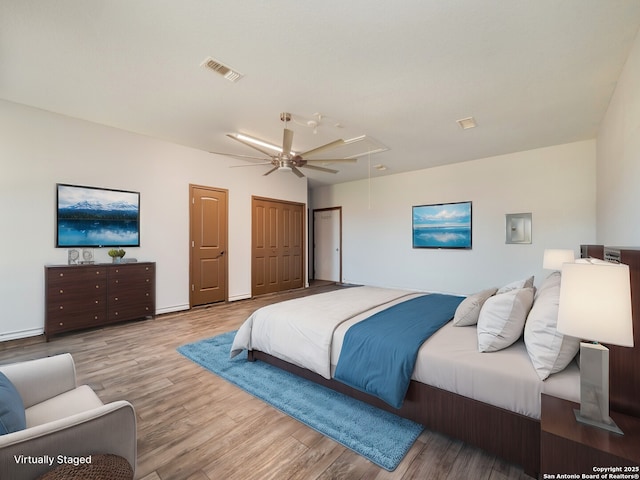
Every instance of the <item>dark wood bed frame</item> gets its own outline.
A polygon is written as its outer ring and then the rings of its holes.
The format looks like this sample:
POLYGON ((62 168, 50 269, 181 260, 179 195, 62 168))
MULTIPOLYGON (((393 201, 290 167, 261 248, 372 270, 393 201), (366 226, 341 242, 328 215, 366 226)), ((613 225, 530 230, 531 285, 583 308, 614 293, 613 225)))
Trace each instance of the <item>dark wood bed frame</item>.
MULTIPOLYGON (((540 471, 540 421, 535 419, 418 382, 412 381, 401 409, 395 409, 377 398, 366 394, 333 380, 329 380, 315 373, 254 349, 248 356, 250 361, 260 360, 378 407, 415 421, 432 430, 437 431, 478 447, 507 461, 521 466, 528 475, 537 478, 540 471)), ((610 404, 612 410, 640 417, 640 297, 640 250, 624 250, 621 261, 630 266, 635 347, 631 348, 610 347, 610 375, 611 393, 610 404)), ((588 255, 602 258, 601 247, 588 255)), ((582 246, 583 256, 586 248, 595 246, 582 246)))

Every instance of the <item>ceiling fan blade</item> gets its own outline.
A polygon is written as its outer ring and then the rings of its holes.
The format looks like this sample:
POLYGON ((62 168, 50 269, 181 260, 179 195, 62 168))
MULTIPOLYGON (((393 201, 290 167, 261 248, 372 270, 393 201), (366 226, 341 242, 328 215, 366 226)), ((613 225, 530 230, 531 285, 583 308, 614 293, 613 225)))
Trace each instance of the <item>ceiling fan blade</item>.
POLYGON ((266 176, 272 173, 277 170, 278 170, 278 168, 280 167, 276 166, 274 167, 262 175, 265 176, 266 176))
POLYGON ((312 155, 328 149, 337 147, 344 144, 344 140, 340 139, 334 141, 329 143, 313 149, 303 153, 299 154, 302 157, 310 156, 312 155))
POLYGON ((322 159, 304 160, 308 163, 356 163, 357 159, 356 158, 352 159, 346 159, 342 158, 344 159, 322 159))
POLYGON ((293 131, 285 128, 284 130, 283 137, 283 147, 282 145, 283 152, 282 152, 285 156, 289 154, 290 154, 292 145, 293 137, 293 131))
POLYGON ((264 150, 259 147, 248 142, 238 138, 230 134, 227 134, 228 137, 237 141, 256 150, 260 151, 260 152, 269 157, 273 157, 273 155, 269 152, 265 150, 264 150))
POLYGON ((265 165, 272 165, 272 162, 263 162, 259 163, 255 163, 240 165, 232 165, 228 168, 248 167, 258 166, 265 165))
POLYGON ((226 156, 238 158, 250 161, 262 161, 269 162, 269 160, 262 157, 259 157, 247 155, 237 154, 221 152, 216 152, 210 151, 209 153, 226 156))
POLYGON ((300 178, 302 178, 305 176, 297 167, 293 166, 291 168, 292 172, 300 178))
POLYGON ((302 165, 301 167, 325 172, 330 173, 338 173, 338 171, 336 170, 330 169, 325 167, 321 167, 313 165, 305 164, 307 165, 302 165))

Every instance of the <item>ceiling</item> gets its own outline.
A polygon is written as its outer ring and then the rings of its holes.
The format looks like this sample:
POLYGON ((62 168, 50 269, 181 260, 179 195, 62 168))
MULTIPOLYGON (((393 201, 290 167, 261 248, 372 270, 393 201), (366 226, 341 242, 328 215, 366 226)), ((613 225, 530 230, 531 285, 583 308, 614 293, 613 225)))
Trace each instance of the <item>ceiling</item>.
MULTIPOLYGON (((208 151, 250 154, 257 152, 226 137, 227 133, 242 132, 280 145, 282 141, 281 111, 293 113, 294 149, 302 152, 339 138, 348 139, 363 135, 387 146, 389 151, 361 157, 356 164, 333 164, 341 173, 333 174, 305 170, 311 186, 368 178, 370 165, 384 164, 388 170, 371 169, 372 177, 594 138, 640 25, 640 0, 404 0, 400 2, 361 0, 326 0, 319 2, 292 0, 184 0, 180 1, 132 0, 0 0, 0 98, 208 151), (209 56, 239 71, 244 77, 234 83, 200 65, 209 56), (455 120, 473 116, 478 127, 463 131, 455 120), (322 115, 315 131, 306 124, 322 115)), ((259 166, 246 170, 248 175, 260 175, 269 167, 259 166)), ((212 164, 221 158, 211 154, 212 164)))

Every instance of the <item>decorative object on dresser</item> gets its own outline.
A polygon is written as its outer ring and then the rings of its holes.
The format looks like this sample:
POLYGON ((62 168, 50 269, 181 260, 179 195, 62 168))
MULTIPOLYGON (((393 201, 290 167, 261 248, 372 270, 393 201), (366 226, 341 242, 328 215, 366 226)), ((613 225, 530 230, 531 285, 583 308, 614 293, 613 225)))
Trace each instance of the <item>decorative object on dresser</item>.
POLYGON ((82 265, 72 266, 45 266, 45 335, 47 340, 54 334, 90 327, 94 327, 116 322, 141 318, 155 315, 155 262, 140 262, 135 263, 82 265))
POLYGON ((121 263, 123 258, 124 257, 126 253, 124 249, 111 249, 108 251, 108 255, 112 258, 113 263, 121 263))
POLYGON ((609 415, 609 350, 598 342, 629 347, 633 347, 633 333, 629 266, 591 259, 580 261, 583 263, 566 263, 562 265, 562 275, 557 328, 561 333, 592 341, 597 343, 582 342, 580 346, 581 382, 580 381, 581 401, 580 410, 575 412, 576 421, 621 434, 623 433, 609 415))

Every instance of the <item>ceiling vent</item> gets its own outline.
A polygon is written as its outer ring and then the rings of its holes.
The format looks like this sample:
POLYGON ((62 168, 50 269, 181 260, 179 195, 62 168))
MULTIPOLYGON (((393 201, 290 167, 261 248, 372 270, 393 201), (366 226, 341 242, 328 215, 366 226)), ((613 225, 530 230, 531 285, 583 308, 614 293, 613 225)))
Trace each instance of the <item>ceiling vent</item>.
POLYGON ((475 119, 472 117, 469 117, 458 120, 457 121, 457 122, 462 129, 467 130, 465 129, 475 128, 477 125, 475 119))
POLYGON ((235 83, 243 77, 243 74, 220 62, 208 56, 201 64, 202 67, 206 68, 215 72, 221 75, 228 80, 235 83))

